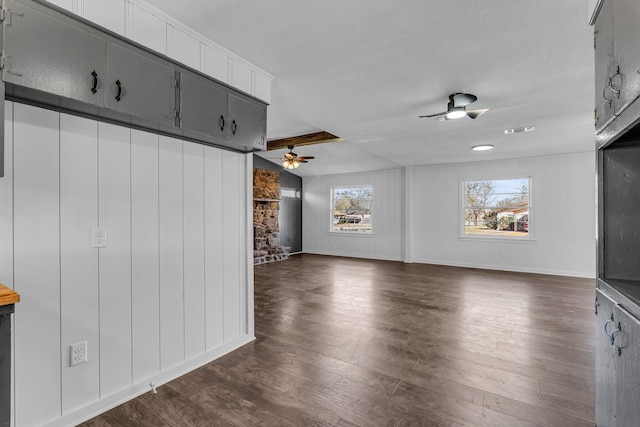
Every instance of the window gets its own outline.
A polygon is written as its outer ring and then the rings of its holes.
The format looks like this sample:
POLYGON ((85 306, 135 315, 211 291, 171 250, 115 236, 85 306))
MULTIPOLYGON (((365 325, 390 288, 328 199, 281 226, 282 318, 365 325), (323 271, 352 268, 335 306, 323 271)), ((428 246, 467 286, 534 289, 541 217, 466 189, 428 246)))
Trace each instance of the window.
POLYGON ((372 234, 372 213, 373 191, 372 186, 360 186, 358 187, 337 187, 332 189, 332 207, 331 205, 332 218, 330 231, 335 232, 364 233, 372 234))
POLYGON ((297 190, 293 188, 288 188, 282 187, 281 190, 281 198, 297 198, 297 199, 301 198, 301 195, 300 190, 297 190))
POLYGON ((530 222, 531 200, 530 194, 531 178, 488 180, 462 180, 463 216, 463 233, 460 233, 465 237, 500 237, 526 239, 530 239, 530 222))

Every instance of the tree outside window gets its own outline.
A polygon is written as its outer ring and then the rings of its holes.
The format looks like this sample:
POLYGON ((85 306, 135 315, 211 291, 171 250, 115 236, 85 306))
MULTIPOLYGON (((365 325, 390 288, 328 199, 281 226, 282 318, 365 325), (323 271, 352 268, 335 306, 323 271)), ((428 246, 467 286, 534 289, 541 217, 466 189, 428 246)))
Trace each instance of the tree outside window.
POLYGON ((332 218, 330 231, 337 232, 372 233, 372 216, 373 190, 372 186, 360 186, 356 187, 337 187, 332 189, 332 218))
POLYGON ((464 196, 464 235, 470 237, 475 235, 526 238, 530 237, 530 212, 531 208, 530 189, 531 178, 526 178, 491 180, 474 180, 462 181, 462 188, 464 196))

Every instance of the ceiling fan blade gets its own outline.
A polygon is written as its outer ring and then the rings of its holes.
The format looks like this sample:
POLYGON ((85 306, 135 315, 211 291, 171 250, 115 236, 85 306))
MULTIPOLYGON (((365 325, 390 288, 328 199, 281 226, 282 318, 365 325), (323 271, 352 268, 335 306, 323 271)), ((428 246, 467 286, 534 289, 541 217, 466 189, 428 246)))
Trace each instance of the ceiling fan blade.
POLYGON ((490 109, 486 108, 488 109, 481 109, 471 110, 467 110, 467 114, 471 119, 475 119, 488 111, 490 109))
POLYGON ((296 161, 294 162, 299 163, 308 163, 308 161, 303 158, 300 158, 300 157, 294 160, 296 161))
POLYGON ((315 157, 313 156, 300 156, 297 158, 307 160, 315 159, 315 157))
POLYGON ((454 94, 450 95, 450 105, 454 108, 460 107, 464 107, 476 101, 477 99, 476 95, 471 94, 459 93, 454 94))
POLYGON ((439 113, 430 115, 422 115, 418 117, 420 118, 428 118, 441 116, 446 114, 447 112, 447 111, 439 113))

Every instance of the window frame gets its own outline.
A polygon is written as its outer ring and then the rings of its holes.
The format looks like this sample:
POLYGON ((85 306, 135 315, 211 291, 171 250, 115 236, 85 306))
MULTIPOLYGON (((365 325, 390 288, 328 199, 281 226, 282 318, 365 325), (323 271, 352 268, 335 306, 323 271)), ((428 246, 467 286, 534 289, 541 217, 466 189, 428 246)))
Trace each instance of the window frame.
POLYGON ((330 189, 330 198, 329 221, 329 233, 335 234, 366 237, 374 235, 374 217, 373 213, 375 210, 375 187, 371 184, 359 184, 357 185, 350 185, 332 186, 330 189), (370 224, 370 231, 335 230, 334 228, 334 214, 335 192, 336 190, 347 189, 353 189, 356 188, 370 188, 371 190, 370 224))
POLYGON ((280 190, 280 199, 282 200, 286 199, 287 200, 300 200, 301 198, 301 190, 291 187, 281 187, 280 190), (291 196, 290 193, 294 193, 291 196))
POLYGON ((535 242, 536 231, 534 209, 534 195, 533 191, 534 187, 534 175, 525 173, 516 175, 492 175, 489 177, 472 177, 474 178, 463 177, 459 178, 459 207, 458 211, 459 239, 464 240, 507 241, 512 242, 531 243, 535 242), (496 181, 523 180, 528 179, 528 231, 526 235, 515 236, 484 234, 471 234, 466 233, 465 224, 466 219, 465 214, 467 208, 466 203, 466 183, 470 182, 485 181, 496 181))

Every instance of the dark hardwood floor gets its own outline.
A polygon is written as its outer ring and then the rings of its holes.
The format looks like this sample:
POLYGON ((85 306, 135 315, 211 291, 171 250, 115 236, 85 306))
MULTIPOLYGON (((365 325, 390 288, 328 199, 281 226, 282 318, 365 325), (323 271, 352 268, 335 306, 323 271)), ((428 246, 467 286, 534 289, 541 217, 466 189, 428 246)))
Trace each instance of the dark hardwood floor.
POLYGON ((159 388, 156 395, 148 393, 83 424, 87 426, 502 426, 594 426, 594 281, 586 279, 299 254, 289 260, 255 267, 255 342, 159 388))

